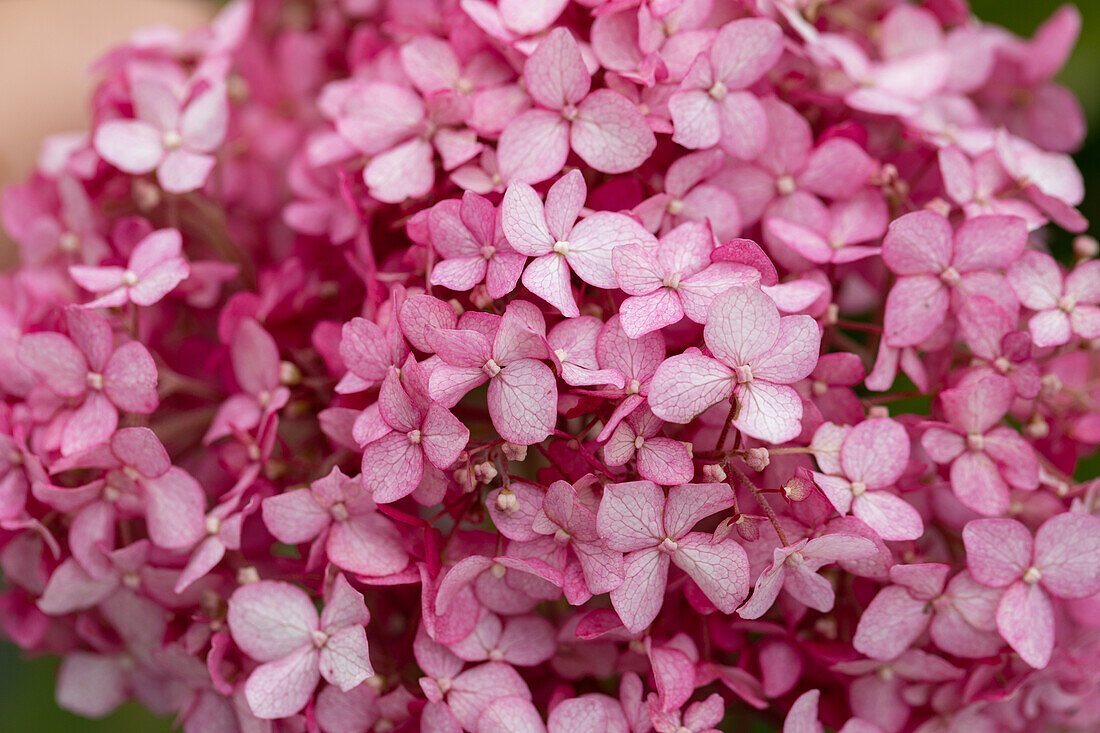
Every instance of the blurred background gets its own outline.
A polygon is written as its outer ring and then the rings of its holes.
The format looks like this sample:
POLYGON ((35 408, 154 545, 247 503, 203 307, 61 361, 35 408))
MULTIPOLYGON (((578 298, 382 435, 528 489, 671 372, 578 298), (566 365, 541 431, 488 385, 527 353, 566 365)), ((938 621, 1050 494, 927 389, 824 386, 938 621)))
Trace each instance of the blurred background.
MULTIPOLYGON (((88 90, 84 69, 101 51, 125 39, 133 29, 151 24, 167 24, 187 28, 200 24, 217 4, 207 0, 0 0, 0 135, 0 184, 20 179, 33 164, 37 151, 37 141, 44 135, 86 127, 84 111, 88 90)), ((170 730, 170 722, 154 718, 132 702, 101 721, 89 721, 58 710, 53 699, 53 680, 57 661, 47 659, 27 660, 9 644, 0 641, 0 730, 26 733, 157 733, 170 730)), ((1100 218, 1100 0, 1077 0, 1085 21, 1077 50, 1059 79, 1079 95, 1089 119, 1090 133, 1083 148, 1075 156, 1085 178, 1088 192, 1081 211, 1095 224, 1100 218)), ((1030 36, 1036 27, 1062 4, 1057 0, 970 0, 975 14, 982 20, 1004 26, 1018 34, 1030 36)), ((1097 460, 1092 460, 1081 471, 1096 476, 1097 460)), ((0 236, 0 266, 7 262, 0 236)))

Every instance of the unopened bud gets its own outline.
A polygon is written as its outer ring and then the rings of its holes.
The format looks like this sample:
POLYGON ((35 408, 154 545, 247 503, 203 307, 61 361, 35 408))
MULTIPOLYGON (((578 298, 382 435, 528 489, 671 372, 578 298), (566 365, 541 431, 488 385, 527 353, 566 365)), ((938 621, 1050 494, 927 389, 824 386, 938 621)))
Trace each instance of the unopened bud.
POLYGON ((707 482, 718 483, 726 481, 727 475, 722 466, 718 464, 708 464, 703 466, 702 470, 704 481, 707 482))
POLYGON ((763 471, 770 463, 770 452, 765 448, 759 447, 749 449, 744 452, 743 459, 750 470, 757 472, 763 471))
POLYGON ((1073 239, 1072 243, 1074 255, 1081 260, 1094 258, 1100 255, 1100 242, 1094 237, 1087 235, 1079 235, 1073 239))
POLYGON ((518 499, 515 492, 507 488, 503 488, 498 492, 495 503, 498 509, 506 514, 510 514, 516 511, 519 507, 518 499))
POLYGON ((477 308, 481 310, 485 310, 492 306, 494 299, 488 294, 487 287, 483 284, 479 284, 473 288, 470 294, 471 303, 477 308))
POLYGON ((470 491, 473 487, 469 472, 466 467, 461 467, 453 472, 452 476, 455 483, 463 487, 464 491, 470 491))
POLYGON ((1035 414, 1029 420, 1025 427, 1025 431, 1029 437, 1036 439, 1042 439, 1048 436, 1050 432, 1050 427, 1046 420, 1039 414, 1035 414))
POLYGON ((501 445, 501 453, 510 461, 524 461, 527 456, 527 446, 523 445, 519 445, 512 443, 506 442, 501 445))
POLYGON ((868 418, 884 418, 889 417, 889 409, 884 405, 874 405, 869 408, 868 413, 868 418))
POLYGON ((473 476, 476 481, 487 484, 494 480, 498 476, 498 471, 492 463, 488 461, 484 461, 473 466, 473 476))
POLYGON ((301 383, 302 374, 299 368, 291 362, 287 361, 281 361, 279 370, 280 376, 280 383, 286 386, 295 386, 301 383))
POLYGON ((927 210, 935 212, 946 218, 950 215, 952 207, 947 201, 939 197, 935 197, 928 202, 925 206, 927 210))
POLYGON ((237 573, 237 581, 239 585, 245 585, 255 583, 260 581, 260 577, 257 569, 253 566, 247 566, 239 569, 237 573))
POLYGON ((805 500, 812 493, 814 486, 813 482, 809 479, 800 475, 794 475, 784 485, 782 489, 785 496, 789 501, 798 502, 805 500))
POLYGON ((138 178, 133 181, 132 188, 132 197, 138 209, 143 212, 147 212, 157 207, 161 201, 161 191, 156 185, 144 179, 138 178))
POLYGON ((836 303, 831 303, 827 306, 822 318, 822 325, 827 327, 836 325, 839 319, 839 307, 836 303))

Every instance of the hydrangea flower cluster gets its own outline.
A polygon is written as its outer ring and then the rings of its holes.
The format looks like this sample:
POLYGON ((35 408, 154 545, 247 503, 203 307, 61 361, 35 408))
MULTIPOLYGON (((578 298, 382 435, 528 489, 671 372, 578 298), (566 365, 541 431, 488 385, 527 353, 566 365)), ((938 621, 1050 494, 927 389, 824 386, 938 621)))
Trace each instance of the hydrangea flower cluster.
POLYGON ((1069 256, 1052 257, 1050 229, 1084 232, 1082 179, 1069 156, 1085 134, 1078 102, 1052 79, 1073 46, 1081 18, 1062 8, 1029 41, 974 20, 963 0, 910 4, 899 0, 236 0, 200 32, 147 31, 100 60, 91 131, 48 139, 33 177, 3 195, 3 224, 23 250, 20 270, 0 276, 0 555, 3 633, 29 653, 59 656, 58 704, 85 716, 103 716, 131 696, 191 732, 699 733, 761 720, 795 733, 836 729, 851 733, 1097 730, 1100 718, 1100 482, 1074 480, 1079 462, 1100 445, 1100 264, 1095 240, 1079 235, 1069 256))

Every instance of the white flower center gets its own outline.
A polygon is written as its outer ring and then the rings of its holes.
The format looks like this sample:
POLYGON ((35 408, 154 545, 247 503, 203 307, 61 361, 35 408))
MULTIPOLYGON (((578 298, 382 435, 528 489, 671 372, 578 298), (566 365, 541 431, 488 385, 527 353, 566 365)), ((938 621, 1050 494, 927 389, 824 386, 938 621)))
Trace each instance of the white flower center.
POLYGON ((961 276, 957 270, 952 266, 949 266, 941 272, 940 277, 942 282, 949 286, 955 286, 960 281, 961 276))
POLYGON ((673 198, 668 203, 666 208, 667 208, 668 213, 674 216, 681 214, 685 207, 684 203, 681 199, 673 198))
POLYGON ((220 531, 221 525, 221 520, 216 516, 208 516, 205 521, 205 528, 208 534, 215 535, 220 531))
POLYGON ((708 89, 708 94, 713 100, 720 101, 726 97, 728 90, 725 84, 721 81, 717 81, 708 89))
POLYGON ((786 174, 779 177, 776 181, 776 188, 779 194, 786 196, 792 194, 796 189, 796 182, 792 175, 786 174))
POLYGON ((494 377, 501 372, 501 367, 492 359, 488 359, 482 367, 483 372, 487 374, 490 377, 494 377))
POLYGON ((93 372, 89 372, 86 377, 86 381, 89 388, 98 391, 102 390, 104 386, 104 378, 101 374, 93 372))
POLYGON ((62 251, 70 253, 73 253, 79 250, 80 242, 79 236, 72 232, 65 232, 59 236, 59 246, 62 251))
POLYGON ((568 241, 559 240, 554 243, 553 248, 553 252, 563 256, 567 255, 569 252, 569 248, 570 246, 568 241))
POLYGON ((330 512, 335 519, 340 522, 347 521, 350 515, 344 503, 342 502, 337 502, 331 507, 330 512))
POLYGON ((971 451, 982 451, 984 448, 984 435, 977 433, 972 433, 967 435, 967 444, 971 451))
POLYGON ((680 287, 681 277, 681 273, 677 272, 667 278, 664 284, 668 289, 676 290, 680 287))
POLYGON ((657 548, 662 552, 667 553, 672 553, 676 551, 678 547, 677 542, 666 536, 657 548))
POLYGON ((1077 302, 1075 297, 1067 294, 1060 299, 1058 303, 1058 308, 1066 313, 1070 313, 1075 307, 1077 302))
POLYGON ((1023 575, 1024 582, 1028 584, 1033 585, 1039 582, 1041 578, 1041 572, 1036 566, 1030 566, 1023 575))
POLYGON ((862 482, 853 482, 850 487, 852 495, 855 497, 858 497, 867 492, 867 486, 862 482))
POLYGON ((635 450, 639 450, 643 446, 645 442, 645 438, 639 434, 634 440, 634 444, 635 450))
POLYGON ((751 366, 747 365, 741 365, 733 368, 734 375, 737 383, 742 384, 751 383, 754 378, 751 366))
POLYGON ((312 630, 311 636, 314 646, 319 649, 323 647, 328 642, 328 634, 321 630, 312 630))
POLYGON ((418 429, 414 429, 407 434, 408 439, 410 443, 415 445, 421 443, 422 437, 421 431, 418 429))
POLYGON ((182 137, 178 131, 172 130, 164 133, 162 140, 162 144, 165 149, 170 151, 177 149, 182 145, 183 141, 182 137))
POLYGON ((129 287, 135 286, 139 281, 138 275, 131 270, 127 269, 122 276, 122 280, 123 284, 129 287))

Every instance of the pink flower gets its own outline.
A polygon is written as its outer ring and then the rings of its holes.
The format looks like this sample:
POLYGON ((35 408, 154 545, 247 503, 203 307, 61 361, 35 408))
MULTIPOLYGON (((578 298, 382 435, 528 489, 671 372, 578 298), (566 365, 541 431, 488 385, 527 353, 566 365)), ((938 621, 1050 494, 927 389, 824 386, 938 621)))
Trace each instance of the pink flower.
POLYGON ((740 545, 731 538, 718 541, 706 533, 690 531, 698 521, 732 504, 732 492, 725 484, 686 484, 670 488, 667 498, 661 488, 648 480, 606 485, 597 517, 597 530, 610 549, 625 552, 625 579, 610 594, 613 606, 630 632, 641 632, 656 618, 662 606, 670 561, 685 571, 722 613, 731 613, 748 593, 748 559, 740 545))
POLYGON ((237 382, 242 391, 229 397, 221 404, 204 437, 204 443, 212 443, 237 431, 250 432, 285 406, 290 396, 290 390, 282 384, 282 369, 278 346, 274 338, 253 318, 244 318, 238 325, 230 346, 230 359, 237 382))
POLYGON ((686 221, 709 222, 717 239, 724 242, 738 235, 741 229, 741 218, 737 199, 729 192, 705 180, 721 170, 728 159, 722 150, 705 150, 677 158, 668 168, 663 181, 663 191, 648 198, 634 208, 633 212, 650 231, 656 234, 663 234, 686 221))
POLYGON ((941 424, 930 427, 921 438, 921 444, 934 461, 950 465, 951 486, 956 496, 964 505, 985 516, 995 516, 1005 513, 1009 507, 1009 486, 1030 491, 1038 486, 1039 467, 1032 447, 1011 427, 997 425, 1008 412, 1015 394, 1014 387, 1008 379, 997 375, 987 374, 968 381, 958 387, 941 392, 940 397, 949 425, 941 424))
POLYGON ((148 351, 141 343, 131 341, 115 349, 112 328, 104 317, 94 312, 71 307, 64 312, 71 338, 55 332, 25 334, 19 342, 18 359, 41 380, 42 386, 64 403, 72 404, 75 408, 61 412, 60 451, 67 456, 106 441, 117 427, 119 410, 139 414, 151 414, 158 406, 156 366, 148 351))
POLYGON ((218 85, 209 85, 186 100, 164 80, 149 76, 131 80, 131 93, 136 119, 114 119, 101 123, 96 129, 93 140, 96 151, 108 162, 127 173, 141 175, 157 170, 157 181, 169 193, 185 193, 203 187, 217 161, 212 153, 223 143, 227 130, 229 110, 224 88, 218 85))
POLYGON ((1036 312, 1028 321, 1028 328, 1036 345, 1042 347, 1057 346, 1067 343, 1073 335, 1086 339, 1100 338, 1100 261, 1082 262, 1064 277, 1054 259, 1040 252, 1030 251, 1023 253, 1009 268, 1007 274, 1008 281, 1016 295, 1024 306, 1036 312))
POLYGON ((743 224, 750 225, 763 217, 792 215, 812 203, 806 203, 818 196, 842 200, 853 195, 867 183, 876 166, 875 162, 854 140, 839 136, 822 140, 815 148, 813 132, 808 122, 794 108, 778 99, 769 97, 760 102, 767 116, 768 143, 752 163, 741 163, 724 167, 712 177, 711 182, 729 190, 736 196, 743 224))
POLYGON ((1005 639, 1026 663, 1036 668, 1047 667, 1054 645, 1054 611, 1050 598, 1082 598, 1100 591, 1100 520, 1090 515, 1067 513, 1053 516, 1041 525, 1033 538, 1025 526, 1012 519, 983 519, 969 522, 963 530, 968 566, 976 581, 990 587, 1007 588, 997 607, 997 628, 1005 639))
POLYGON ((892 223, 884 240, 882 253, 884 262, 899 278, 887 298, 884 328, 888 345, 898 347, 914 345, 929 337, 946 318, 950 307, 958 310, 965 299, 972 295, 986 295, 1014 314, 1017 305, 1005 286, 1004 277, 995 271, 1008 267, 1022 253, 1027 241, 1027 229, 1023 220, 1014 217, 985 216, 967 220, 953 234, 950 223, 942 216, 928 210, 904 215, 892 223))
POLYGON ((376 502, 388 503, 404 497, 416 489, 424 474, 425 460, 440 471, 449 468, 457 459, 469 440, 470 430, 443 407, 428 398, 428 375, 410 356, 400 373, 393 367, 383 383, 379 394, 378 411, 382 423, 363 446, 362 469, 362 483, 376 502))
POLYGON ((879 418, 861 421, 845 437, 840 449, 840 475, 813 474, 815 481, 842 516, 850 512, 865 523, 885 540, 916 540, 923 534, 924 528, 920 514, 905 500, 888 491, 883 490, 895 485, 907 467, 910 450, 910 439, 903 426, 890 418, 879 418))
POLYGON ((974 356, 986 363, 986 368, 1011 380, 1018 396, 1027 399, 1034 398, 1040 391, 1040 378, 1038 366, 1032 358, 1032 347, 1029 335, 1016 329, 1017 321, 994 301, 983 296, 973 296, 967 300, 957 315, 959 328, 974 356))
POLYGON ((148 235, 133 250, 126 268, 114 266, 70 266, 69 271, 74 280, 87 291, 104 294, 83 306, 89 308, 119 307, 131 302, 140 306, 154 305, 190 275, 188 263, 180 256, 182 244, 180 233, 174 229, 160 229, 148 235))
MULTIPOLYGON (((323 548, 330 562, 344 570, 363 576, 387 576, 402 571, 409 562, 398 532, 391 521, 377 512, 376 504, 365 489, 361 478, 348 478, 336 467, 328 475, 313 482, 309 489, 299 489, 264 499, 262 505, 264 523, 275 538, 282 542, 295 545, 315 540, 315 548, 323 548)), ((311 550, 311 559, 317 550, 311 550)))
POLYGON ((657 145, 654 136, 638 108, 619 93, 606 89, 591 91, 591 78, 573 34, 563 28, 556 28, 546 35, 524 65, 524 79, 528 92, 538 107, 523 113, 505 127, 498 144, 499 165, 504 180, 537 183, 555 176, 565 164, 570 148, 587 164, 604 173, 621 173, 634 169, 648 159, 657 145))
POLYGON ((621 390, 624 386, 624 376, 616 369, 601 369, 598 362, 597 347, 599 336, 605 324, 593 316, 580 316, 563 320, 550 329, 546 339, 550 352, 550 356, 557 366, 561 377, 568 385, 577 386, 610 385, 621 390))
POLYGON ((889 216, 886 204, 879 193, 866 190, 849 199, 835 203, 827 209, 808 206, 805 212, 805 223, 778 217, 767 218, 765 224, 768 234, 812 262, 820 264, 853 262, 879 253, 879 248, 864 243, 876 240, 886 232, 889 216))
POLYGON ((430 376, 429 391, 433 400, 446 407, 454 406, 469 390, 488 381, 488 408, 493 424, 504 439, 516 444, 527 445, 543 441, 552 430, 556 417, 557 385, 552 370, 539 360, 547 357, 545 338, 538 330, 545 329, 541 314, 527 301, 513 301, 505 311, 491 340, 478 331, 437 329, 430 337, 434 350, 444 363, 435 367, 430 376))
POLYGON ((748 435, 774 443, 783 443, 796 437, 801 430, 802 407, 797 392, 788 385, 809 376, 817 360, 821 334, 815 321, 807 316, 781 316, 770 298, 754 287, 738 287, 725 291, 712 301, 704 334, 705 342, 713 357, 693 350, 665 360, 654 375, 649 402, 655 415, 669 422, 686 423, 710 407, 732 396, 736 402, 732 425, 748 435))
POLYGON ((619 213, 599 212, 575 222, 585 202, 587 191, 583 176, 577 171, 572 171, 556 182, 548 191, 545 204, 528 184, 518 180, 510 183, 501 206, 503 231, 513 249, 522 254, 536 258, 527 267, 523 275, 523 284, 533 293, 552 305, 569 318, 580 314, 570 286, 570 271, 575 272, 585 283, 607 289, 617 287, 611 254, 617 246, 630 243, 655 244, 655 238, 631 217, 619 213))
POLYGON ((705 323, 709 306, 716 295, 735 286, 758 285, 759 273, 749 266, 731 262, 711 262, 710 254, 714 248, 713 234, 705 224, 685 223, 663 235, 654 247, 646 243, 631 243, 616 247, 612 254, 612 264, 619 288, 630 295, 620 306, 620 318, 624 331, 631 339, 676 323, 685 316, 697 323, 705 323))
POLYGON ((622 466, 632 459, 636 461, 637 471, 642 478, 664 485, 675 485, 691 481, 695 472, 688 446, 683 442, 659 436, 664 423, 644 406, 633 412, 615 428, 602 450, 606 464, 611 467, 622 466))
POLYGON ((789 546, 774 548, 772 564, 760 574, 755 585, 752 597, 736 611, 744 619, 755 619, 764 615, 777 599, 780 591, 785 589, 790 596, 801 603, 822 612, 831 610, 836 596, 831 582, 817 574, 822 566, 842 560, 858 560, 874 554, 874 545, 867 539, 852 535, 830 534, 812 539, 803 539, 789 546))
POLYGON ((721 28, 707 52, 696 57, 678 90, 668 101, 675 131, 673 141, 690 148, 707 148, 719 145, 732 156, 747 160, 755 158, 763 149, 767 139, 768 125, 767 117, 756 96, 746 90, 774 66, 782 53, 782 30, 770 20, 753 18, 732 21, 721 28))
POLYGON ((514 289, 526 262, 526 256, 515 252, 506 240, 501 226, 500 213, 490 202, 478 195, 467 191, 460 200, 450 199, 439 203, 430 210, 428 221, 432 246, 444 259, 432 268, 431 282, 458 291, 467 291, 484 280, 490 298, 501 299, 514 289))
POLYGON ((951 567, 938 563, 919 563, 911 565, 895 565, 890 568, 890 578, 894 584, 883 588, 873 599, 860 618, 853 641, 856 650, 874 659, 887 661, 898 657, 928 630, 933 641, 940 649, 957 656, 976 658, 991 656, 1004 645, 995 630, 995 611, 1002 592, 977 584, 964 570, 944 588, 951 567))
MULTIPOLYGON (((534 533, 551 537, 557 547, 552 552, 564 554, 570 549, 579 567, 587 594, 601 594, 616 588, 623 581, 623 559, 621 553, 609 547, 600 537, 597 530, 597 507, 583 503, 575 486, 563 481, 555 481, 547 490, 541 506, 534 515, 530 526, 534 533)), ((574 574, 568 571, 568 562, 554 557, 550 562, 556 566, 566 567, 566 596, 572 601, 583 594, 574 592, 567 579, 574 574)))
POLYGON ((262 719, 287 718, 305 707, 321 677, 346 692, 373 675, 364 628, 371 618, 362 597, 341 575, 337 576, 320 616, 308 595, 296 586, 281 581, 261 581, 238 588, 230 598, 227 619, 234 641, 243 652, 261 664, 250 673, 245 686, 245 695, 252 712, 262 719))

